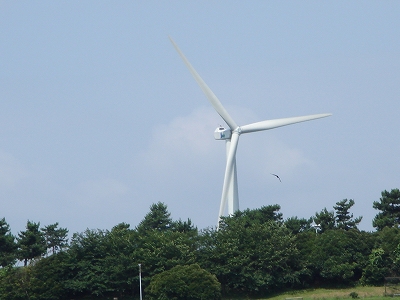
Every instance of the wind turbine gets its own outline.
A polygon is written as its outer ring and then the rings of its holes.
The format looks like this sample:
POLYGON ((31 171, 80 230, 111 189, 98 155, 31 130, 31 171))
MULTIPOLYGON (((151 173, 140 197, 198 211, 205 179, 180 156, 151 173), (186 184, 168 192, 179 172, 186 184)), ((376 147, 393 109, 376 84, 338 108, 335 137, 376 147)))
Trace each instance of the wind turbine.
POLYGON ((315 229, 316 235, 320 229, 321 231, 321 225, 320 224, 316 224, 315 221, 314 222, 311 226, 312 227, 315 229))
POLYGON ((305 116, 268 120, 263 121, 246 125, 240 126, 235 122, 225 109, 219 100, 203 80, 193 67, 170 36, 169 39, 194 78, 214 108, 230 128, 225 128, 221 126, 216 129, 214 133, 214 138, 217 140, 226 140, 226 153, 227 157, 225 173, 219 212, 218 219, 218 227, 220 218, 223 214, 227 204, 228 206, 228 214, 232 214, 239 209, 239 203, 237 177, 236 164, 236 152, 240 135, 243 134, 272 129, 283 126, 330 116, 332 114, 318 114, 305 116))

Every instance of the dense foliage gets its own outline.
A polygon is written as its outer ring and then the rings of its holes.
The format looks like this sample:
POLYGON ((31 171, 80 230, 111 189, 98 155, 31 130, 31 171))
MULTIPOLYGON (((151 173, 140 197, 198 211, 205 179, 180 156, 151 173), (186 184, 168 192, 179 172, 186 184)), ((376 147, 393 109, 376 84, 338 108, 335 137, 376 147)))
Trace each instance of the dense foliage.
POLYGON ((147 298, 156 300, 169 300, 173 299, 180 300, 216 300, 221 299, 221 288, 216 276, 205 270, 200 268, 201 267, 197 264, 181 266, 181 265, 176 266, 171 269, 158 274, 153 277, 149 285, 146 289, 148 296, 147 298))
POLYGON ((165 203, 152 204, 149 212, 133 230, 129 224, 121 223, 109 230, 95 229, 73 234, 69 242, 67 228, 59 228, 57 223, 40 228, 40 223, 28 221, 25 230, 13 236, 5 218, 0 219, 0 299, 71 299, 112 298, 137 299, 139 295, 139 263, 141 267, 141 281, 146 298, 163 299, 220 299, 221 295, 264 295, 284 290, 324 285, 382 284, 385 276, 400 276, 400 240, 399 189, 382 192, 381 202, 374 202, 372 206, 379 211, 374 220, 375 232, 365 232, 357 229, 362 217, 354 217, 350 211, 355 202, 347 199, 337 202, 332 211, 325 208, 308 219, 293 217, 283 219, 279 205, 264 206, 258 209, 239 211, 232 215, 221 219, 219 230, 208 228, 199 231, 190 221, 173 221, 165 203))
POLYGON ((373 225, 377 230, 381 230, 386 227, 392 227, 400 223, 400 189, 394 189, 389 192, 385 190, 381 193, 382 197, 380 198, 380 202, 376 201, 373 202, 373 207, 378 210, 381 212, 377 214, 373 221, 373 225))

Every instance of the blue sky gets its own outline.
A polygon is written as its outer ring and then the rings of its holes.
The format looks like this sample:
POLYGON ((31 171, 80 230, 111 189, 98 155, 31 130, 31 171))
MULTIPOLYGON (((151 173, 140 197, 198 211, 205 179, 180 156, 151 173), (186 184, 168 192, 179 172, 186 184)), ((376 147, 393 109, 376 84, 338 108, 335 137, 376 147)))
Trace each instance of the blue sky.
POLYGON ((208 102, 168 40, 170 35, 239 125, 263 120, 320 113, 334 113, 328 118, 241 136, 237 156, 240 203, 242 209, 278 203, 285 218, 295 216, 307 218, 345 198, 356 200, 351 212, 356 216, 363 216, 360 229, 373 230, 371 223, 377 212, 372 207, 372 203, 379 200, 381 191, 400 187, 400 119, 398 115, 400 108, 400 2, 396 1, 127 1, 0 1, 0 218, 5 217, 15 233, 23 229, 28 219, 46 225, 58 222, 72 233, 91 228, 109 229, 122 221, 136 226, 148 211, 151 204, 160 201, 166 203, 174 219, 190 219, 200 228, 216 225, 225 165, 225 147, 223 142, 214 140, 212 131, 223 122, 208 102), (280 174, 281 183, 269 173, 280 174))

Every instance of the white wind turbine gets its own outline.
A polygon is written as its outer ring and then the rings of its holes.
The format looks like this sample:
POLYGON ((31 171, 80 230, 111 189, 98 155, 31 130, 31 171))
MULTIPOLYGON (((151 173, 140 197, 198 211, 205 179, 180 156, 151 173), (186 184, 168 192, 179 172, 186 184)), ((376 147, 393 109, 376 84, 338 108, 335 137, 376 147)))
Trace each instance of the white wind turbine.
POLYGON ((232 214, 239 209, 238 186, 237 182, 236 159, 236 153, 239 137, 242 134, 266 130, 272 129, 283 126, 292 124, 316 119, 330 116, 332 114, 318 114, 305 116, 268 120, 263 121, 242 126, 238 126, 225 109, 219 100, 199 75, 186 58, 174 41, 170 37, 170 40, 194 78, 214 108, 230 128, 218 127, 213 134, 216 140, 226 140, 226 149, 227 159, 224 180, 218 219, 218 225, 221 216, 222 216, 227 204, 228 206, 228 214, 232 214))

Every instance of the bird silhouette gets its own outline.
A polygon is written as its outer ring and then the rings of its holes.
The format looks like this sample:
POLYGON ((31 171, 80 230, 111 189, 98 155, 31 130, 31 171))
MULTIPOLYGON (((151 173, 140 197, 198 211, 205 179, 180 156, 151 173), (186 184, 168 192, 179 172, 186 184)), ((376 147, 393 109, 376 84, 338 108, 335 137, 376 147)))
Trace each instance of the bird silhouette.
POLYGON ((282 182, 279 176, 275 174, 272 173, 270 174, 278 178, 280 182, 282 182))

